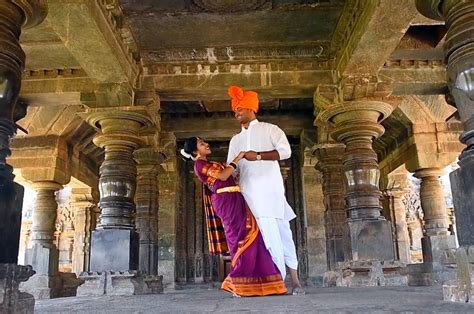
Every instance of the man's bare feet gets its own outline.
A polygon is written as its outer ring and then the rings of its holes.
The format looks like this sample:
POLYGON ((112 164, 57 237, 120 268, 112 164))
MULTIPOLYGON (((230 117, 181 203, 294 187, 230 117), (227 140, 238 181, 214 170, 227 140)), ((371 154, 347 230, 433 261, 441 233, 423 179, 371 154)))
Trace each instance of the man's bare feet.
POLYGON ((292 288, 292 295, 298 296, 299 295, 305 295, 306 293, 304 289, 300 286, 299 286, 292 288))

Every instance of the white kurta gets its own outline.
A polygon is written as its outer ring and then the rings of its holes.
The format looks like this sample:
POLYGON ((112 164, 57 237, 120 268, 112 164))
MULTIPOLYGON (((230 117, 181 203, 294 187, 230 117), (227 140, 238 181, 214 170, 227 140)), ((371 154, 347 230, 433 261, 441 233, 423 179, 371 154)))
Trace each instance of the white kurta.
MULTIPOLYGON (((294 269, 298 267, 296 252, 289 223, 296 216, 286 199, 283 179, 278 161, 269 161, 265 160, 255 161, 249 161, 242 159, 238 164, 239 178, 239 184, 243 195, 258 223, 265 244, 284 279, 286 275, 286 265, 294 269)), ((291 158, 291 149, 287 138, 283 131, 275 125, 254 120, 249 123, 248 129, 242 128, 241 132, 231 139, 227 161, 231 162, 240 151, 250 151, 263 152, 277 150, 282 160, 291 158)))
MULTIPOLYGON (((283 219, 289 221, 296 217, 295 213, 286 200, 285 193, 284 184, 278 161, 270 161, 266 160, 254 161, 249 161, 242 159, 239 163, 238 167, 239 175, 239 184, 243 195, 253 213, 256 218, 265 217, 283 219)), ((287 159, 291 157, 291 149, 287 138, 284 133, 278 126, 256 120, 250 122, 248 129, 242 128, 241 132, 233 136, 230 142, 227 161, 230 162, 237 156, 240 151, 252 151, 261 152, 277 150, 281 160, 287 159)))

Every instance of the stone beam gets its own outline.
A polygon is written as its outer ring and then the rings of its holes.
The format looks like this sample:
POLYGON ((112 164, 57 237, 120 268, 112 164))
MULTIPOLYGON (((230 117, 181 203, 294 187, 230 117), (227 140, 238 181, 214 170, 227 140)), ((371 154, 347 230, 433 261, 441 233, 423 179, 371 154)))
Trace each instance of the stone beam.
POLYGON ((430 61, 416 60, 406 60, 402 61, 390 61, 381 69, 378 75, 379 79, 383 81, 391 81, 393 90, 392 95, 430 95, 445 94, 447 91, 446 68, 443 64, 442 60, 430 61))
MULTIPOLYGON (((366 74, 372 75, 377 73, 394 50, 409 27, 413 19, 419 15, 417 11, 413 0, 401 0, 397 1, 389 0, 380 0, 374 10, 365 28, 362 35, 359 40, 352 49, 352 53, 349 58, 346 66, 340 70, 343 76, 358 74, 356 75, 366 74)), ((369 7, 373 1, 366 1, 369 7)))
MULTIPOLYGON (((185 139, 192 136, 199 136, 212 141, 229 141, 232 136, 240 131, 240 126, 231 113, 215 113, 211 116, 207 115, 172 116, 162 115, 161 127, 164 132, 173 132, 178 140, 185 139)), ((314 128, 313 123, 313 114, 303 113, 298 113, 271 115, 259 115, 258 118, 261 121, 277 124, 285 132, 287 136, 295 137, 299 137, 303 129, 310 129, 314 128)))
POLYGON ((123 16, 117 1, 104 1, 72 0, 65 2, 61 0, 49 0, 49 13, 47 21, 63 42, 66 47, 90 78, 102 83, 117 83, 128 82, 134 86, 140 70, 134 56, 135 50, 133 39, 130 32, 122 23, 123 16))
POLYGON ((294 61, 296 62, 232 64, 195 64, 174 66, 161 64, 150 65, 146 70, 142 86, 142 90, 155 90, 159 93, 161 101, 176 100, 219 100, 228 99, 227 87, 231 85, 239 85, 258 92, 261 99, 272 98, 312 98, 316 82, 323 84, 334 84, 334 76, 331 70, 329 61, 320 62, 316 61, 294 61))

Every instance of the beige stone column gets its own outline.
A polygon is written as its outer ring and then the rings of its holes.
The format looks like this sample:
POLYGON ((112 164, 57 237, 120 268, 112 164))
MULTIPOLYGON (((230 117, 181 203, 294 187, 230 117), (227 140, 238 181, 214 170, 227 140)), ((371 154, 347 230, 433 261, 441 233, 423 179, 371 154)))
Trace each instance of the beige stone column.
POLYGON ((406 188, 400 187, 391 187, 384 190, 384 194, 388 199, 391 214, 393 221, 395 250, 397 259, 406 264, 411 264, 410 247, 410 239, 407 220, 407 215, 405 206, 403 202, 403 198, 406 194, 406 188))
POLYGON ((90 255, 91 235, 94 226, 93 219, 93 215, 92 211, 95 206, 95 202, 90 188, 73 188, 71 194, 72 205, 74 212, 74 243, 73 252, 72 271, 78 275, 81 273, 89 270, 90 255))
POLYGON ((323 173, 323 187, 325 211, 326 252, 328 257, 327 261, 329 270, 334 270, 339 262, 344 261, 344 246, 347 245, 345 238, 347 234, 347 223, 344 198, 344 185, 342 163, 342 158, 345 148, 343 144, 321 144, 313 147, 313 154, 317 157, 318 161, 315 168, 323 173))
POLYGON ((158 271, 158 219, 159 201, 158 178, 159 172, 162 170, 160 165, 163 160, 163 156, 150 147, 138 149, 134 153, 134 158, 137 163, 138 175, 137 179, 136 208, 136 226, 140 236, 139 255, 139 269, 150 275, 157 275, 158 271))
POLYGON ((420 195, 421 204, 424 214, 424 222, 425 235, 431 236, 434 235, 445 235, 449 234, 448 227, 449 229, 449 222, 448 211, 445 202, 445 197, 439 177, 443 175, 443 170, 438 168, 419 169, 413 175, 421 180, 420 195))
POLYGON ((344 143, 346 148, 342 158, 345 187, 345 197, 348 222, 350 249, 346 254, 346 258, 353 261, 366 260, 394 260, 394 255, 392 241, 392 233, 390 224, 381 214, 382 209, 380 204, 381 192, 379 188, 380 172, 376 154, 372 146, 372 140, 384 134, 384 129, 380 122, 391 114, 393 107, 385 102, 370 100, 359 100, 327 106, 318 116, 318 120, 332 125, 331 135, 336 141, 344 143))

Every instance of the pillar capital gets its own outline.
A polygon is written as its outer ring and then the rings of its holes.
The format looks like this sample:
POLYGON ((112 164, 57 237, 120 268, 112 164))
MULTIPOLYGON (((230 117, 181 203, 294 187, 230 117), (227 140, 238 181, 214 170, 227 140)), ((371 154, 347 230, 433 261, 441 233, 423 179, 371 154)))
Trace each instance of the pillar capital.
POLYGON ((318 161, 315 166, 315 169, 323 172, 335 169, 341 169, 342 157, 345 150, 345 145, 340 143, 328 143, 326 144, 318 144, 312 147, 312 154, 317 157, 318 161))
POLYGON ((22 26, 26 28, 34 27, 42 22, 47 16, 48 10, 47 0, 13 0, 12 2, 20 8, 23 12, 25 19, 22 26))
POLYGON ((134 158, 137 163, 137 167, 157 171, 161 170, 159 165, 164 161, 165 157, 161 152, 157 152, 154 148, 150 147, 143 147, 135 150, 133 154, 134 158))
POLYGON ((334 139, 340 142, 345 142, 350 139, 356 137, 369 137, 370 139, 377 138, 384 133, 384 128, 380 123, 390 115, 394 108, 391 104, 385 102, 373 100, 358 100, 334 104, 329 106, 318 115, 318 120, 330 124, 334 127, 331 134, 334 139))

